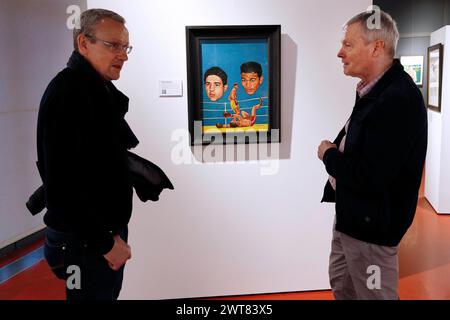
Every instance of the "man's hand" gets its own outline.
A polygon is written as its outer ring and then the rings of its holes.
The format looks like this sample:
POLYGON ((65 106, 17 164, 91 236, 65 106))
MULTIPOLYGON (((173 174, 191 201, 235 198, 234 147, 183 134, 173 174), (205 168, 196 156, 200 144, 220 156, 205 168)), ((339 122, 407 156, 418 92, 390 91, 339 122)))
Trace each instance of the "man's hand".
POLYGON ((326 151, 331 148, 337 148, 337 146, 329 141, 327 140, 323 140, 325 141, 322 141, 318 148, 318 150, 317 155, 318 153, 318 158, 322 161, 323 161, 323 157, 326 151))
POLYGON ((126 242, 121 239, 119 235, 115 235, 114 238, 114 245, 112 249, 108 253, 104 255, 105 259, 108 261, 109 265, 113 270, 117 271, 125 264, 127 260, 131 258, 131 248, 126 242))

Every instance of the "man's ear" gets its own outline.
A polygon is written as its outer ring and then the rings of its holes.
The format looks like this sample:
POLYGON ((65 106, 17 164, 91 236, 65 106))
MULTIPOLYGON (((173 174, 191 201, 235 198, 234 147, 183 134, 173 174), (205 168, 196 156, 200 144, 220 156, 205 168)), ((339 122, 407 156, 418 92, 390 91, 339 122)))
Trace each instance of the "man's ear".
POLYGON ((226 92, 228 87, 228 85, 224 85, 224 92, 226 92))
POLYGON ((76 41, 77 39, 78 50, 80 53, 80 54, 84 55, 86 54, 88 49, 87 48, 87 44, 88 40, 86 36, 83 34, 78 34, 76 41))
POLYGON ((261 74, 260 78, 259 83, 262 84, 264 79, 264 78, 261 74))
POLYGON ((373 57, 378 57, 384 53, 385 49, 385 42, 382 40, 376 40, 375 43, 373 50, 373 57))

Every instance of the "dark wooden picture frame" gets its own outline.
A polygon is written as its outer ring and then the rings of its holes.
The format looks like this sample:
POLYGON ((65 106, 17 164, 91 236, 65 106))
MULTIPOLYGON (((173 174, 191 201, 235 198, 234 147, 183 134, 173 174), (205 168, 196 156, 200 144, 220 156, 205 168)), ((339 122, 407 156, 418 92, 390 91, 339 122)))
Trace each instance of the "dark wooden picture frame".
POLYGON ((428 64, 427 79, 428 79, 427 102, 427 107, 431 110, 441 112, 442 88, 443 62, 443 45, 440 43, 435 45, 428 48, 427 60, 428 64), (431 63, 432 55, 437 53, 438 55, 437 59, 433 57, 433 61, 431 63), (438 69, 436 72, 436 65, 437 64, 438 69), (431 101, 429 100, 434 99, 431 101))
POLYGON ((249 25, 245 26, 186 26, 188 111, 188 121, 191 145, 251 143, 269 143, 280 142, 280 113, 281 25, 249 25), (257 83, 256 89, 251 88, 252 83, 257 83), (221 86, 217 92, 213 90, 221 86), (254 75, 253 79, 247 75, 254 75))

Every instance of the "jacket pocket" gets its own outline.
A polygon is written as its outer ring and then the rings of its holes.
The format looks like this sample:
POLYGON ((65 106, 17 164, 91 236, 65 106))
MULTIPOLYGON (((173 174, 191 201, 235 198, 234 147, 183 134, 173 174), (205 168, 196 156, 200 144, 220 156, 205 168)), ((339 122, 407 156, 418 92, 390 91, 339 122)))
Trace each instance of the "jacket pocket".
POLYGON ((380 237, 386 227, 386 221, 384 221, 381 210, 380 199, 376 199, 376 197, 369 196, 361 194, 353 194, 345 197, 345 211, 346 221, 353 231, 359 234, 363 234, 367 236, 367 239, 374 239, 380 237))
POLYGON ((56 238, 57 237, 47 235, 45 239, 44 250, 44 254, 45 258, 53 273, 60 279, 66 280, 67 276, 65 262, 65 257, 66 253, 67 245, 64 241, 56 238))

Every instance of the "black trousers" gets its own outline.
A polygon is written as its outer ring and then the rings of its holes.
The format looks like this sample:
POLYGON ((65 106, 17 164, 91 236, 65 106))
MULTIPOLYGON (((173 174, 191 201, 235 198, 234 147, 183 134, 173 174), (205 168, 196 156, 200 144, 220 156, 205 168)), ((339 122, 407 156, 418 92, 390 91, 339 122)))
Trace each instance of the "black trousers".
MULTIPOLYGON (((66 294, 67 300, 117 300, 122 286, 124 265, 117 271, 112 270, 109 266, 107 261, 102 255, 93 252, 85 242, 72 234, 60 232, 47 227, 44 249, 44 254, 47 261, 54 274, 60 279, 66 280, 66 294)), ((126 243, 128 236, 128 229, 126 226, 119 231, 120 236, 126 243)))

